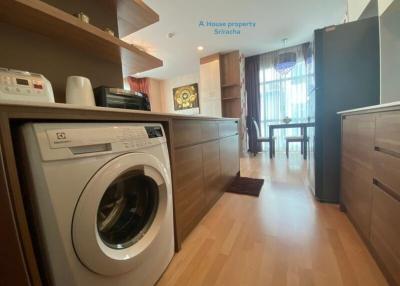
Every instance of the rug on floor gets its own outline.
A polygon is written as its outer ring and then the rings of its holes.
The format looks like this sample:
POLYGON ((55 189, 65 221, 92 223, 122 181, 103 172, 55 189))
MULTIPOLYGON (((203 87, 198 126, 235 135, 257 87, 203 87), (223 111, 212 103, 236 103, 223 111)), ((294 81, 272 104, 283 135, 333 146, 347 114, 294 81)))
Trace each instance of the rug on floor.
POLYGON ((262 187, 264 183, 264 179, 257 179, 245 177, 241 177, 237 176, 234 180, 231 185, 228 189, 227 192, 246 195, 254 196, 258 197, 261 191, 262 187))

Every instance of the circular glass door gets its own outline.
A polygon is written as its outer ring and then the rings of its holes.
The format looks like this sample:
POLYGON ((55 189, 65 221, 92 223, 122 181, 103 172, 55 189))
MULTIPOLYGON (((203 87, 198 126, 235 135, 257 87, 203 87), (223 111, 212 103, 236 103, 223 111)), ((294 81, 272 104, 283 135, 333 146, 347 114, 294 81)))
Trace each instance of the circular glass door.
POLYGON ((122 175, 112 182, 104 194, 100 202, 97 214, 97 230, 102 241, 108 246, 115 249, 121 249, 129 247, 142 238, 150 227, 153 221, 158 208, 158 187, 155 181, 143 173, 143 171, 133 170, 122 175))
POLYGON ((74 212, 72 224, 72 240, 74 249, 81 263, 94 272, 104 275, 116 275, 125 273, 143 262, 148 252, 163 235, 160 231, 162 225, 166 223, 168 219, 167 214, 172 212, 172 189, 169 170, 152 154, 130 153, 115 158, 103 166, 95 173, 81 193, 74 212))

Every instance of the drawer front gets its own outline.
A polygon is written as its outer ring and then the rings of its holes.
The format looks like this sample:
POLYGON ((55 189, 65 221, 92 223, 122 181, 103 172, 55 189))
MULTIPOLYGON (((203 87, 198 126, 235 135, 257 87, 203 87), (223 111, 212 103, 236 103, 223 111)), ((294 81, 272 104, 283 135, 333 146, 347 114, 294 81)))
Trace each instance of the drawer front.
POLYGON ((372 201, 372 187, 373 189, 372 180, 373 182, 372 172, 357 162, 345 156, 342 159, 341 182, 341 201, 346 207, 348 213, 364 237, 364 238, 368 239, 370 234, 370 221, 372 201))
POLYGON ((207 141, 211 140, 218 139, 219 135, 218 126, 218 122, 216 121, 206 121, 201 123, 201 129, 202 139, 203 141, 207 141))
POLYGON ((223 122, 219 122, 219 137, 225 137, 233 135, 238 134, 238 123, 235 121, 221 121, 223 122))
POLYGON ((375 151, 374 158, 374 177, 380 182, 388 188, 396 195, 400 198, 400 158, 391 155, 381 151, 375 151))
POLYGON ((198 143, 202 141, 202 126, 199 121, 191 120, 173 120, 173 129, 174 143, 175 147, 178 147, 190 145, 198 143))
POLYGON ((400 286, 400 202, 396 200, 377 187, 375 187, 373 191, 373 202, 372 215, 371 234, 370 241, 377 254, 387 270, 391 274, 391 278, 400 286))
POLYGON ((196 146, 187 147, 175 150, 174 157, 175 161, 174 176, 174 199, 175 205, 176 227, 177 233, 180 240, 181 241, 188 235, 201 219, 204 213, 204 208, 206 200, 204 190, 203 180, 202 145, 194 145, 196 146))
POLYGON ((400 154, 400 112, 385 112, 381 113, 376 116, 376 131, 375 146, 381 148, 400 154))

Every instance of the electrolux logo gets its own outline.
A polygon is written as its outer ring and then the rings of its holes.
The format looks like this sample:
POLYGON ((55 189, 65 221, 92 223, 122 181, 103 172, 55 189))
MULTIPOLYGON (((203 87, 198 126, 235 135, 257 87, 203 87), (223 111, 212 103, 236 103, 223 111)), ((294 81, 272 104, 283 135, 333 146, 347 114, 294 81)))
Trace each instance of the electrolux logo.
POLYGON ((65 140, 66 138, 66 133, 64 132, 57 132, 56 135, 57 139, 60 140, 65 140))
POLYGON ((55 132, 55 139, 53 134, 53 144, 63 144, 72 142, 69 140, 66 132, 62 131, 59 131, 55 132))
POLYGON ((198 24, 198 28, 209 29, 215 35, 235 35, 233 36, 241 35, 241 33, 243 33, 245 29, 249 29, 257 27, 256 26, 256 22, 248 21, 218 21, 200 20, 198 24))

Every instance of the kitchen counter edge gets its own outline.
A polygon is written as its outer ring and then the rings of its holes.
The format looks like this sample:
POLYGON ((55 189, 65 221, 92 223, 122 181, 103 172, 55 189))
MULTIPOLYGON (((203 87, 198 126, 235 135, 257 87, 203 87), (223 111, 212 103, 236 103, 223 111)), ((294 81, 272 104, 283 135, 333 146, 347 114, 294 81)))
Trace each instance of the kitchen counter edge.
POLYGON ((358 114, 365 113, 372 113, 388 111, 400 110, 400 101, 395 101, 397 102, 394 102, 382 104, 370 106, 354 109, 337 112, 337 114, 342 115, 358 114))
POLYGON ((103 112, 106 114, 115 113, 113 114, 132 116, 136 115, 139 117, 158 117, 167 119, 171 118, 176 119, 187 119, 210 120, 219 120, 223 121, 225 120, 229 121, 236 120, 236 121, 240 119, 236 118, 214 117, 209 116, 199 115, 190 115, 171 113, 164 113, 147 111, 112 108, 92 106, 83 106, 70 104, 58 103, 22 103, 11 101, 0 101, 0 110, 5 109, 17 109, 21 111, 21 112, 26 111, 37 113, 45 111, 46 112, 52 112, 57 113, 57 111, 71 111, 71 113, 88 112, 103 112))

